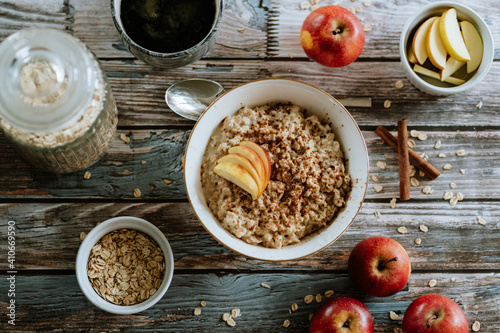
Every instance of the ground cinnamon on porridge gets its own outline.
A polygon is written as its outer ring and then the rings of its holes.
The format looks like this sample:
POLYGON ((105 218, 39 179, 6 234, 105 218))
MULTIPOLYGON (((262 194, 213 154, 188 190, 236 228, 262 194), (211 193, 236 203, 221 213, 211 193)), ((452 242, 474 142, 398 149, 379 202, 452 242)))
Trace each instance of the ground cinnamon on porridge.
POLYGON ((334 141, 334 134, 329 125, 322 122, 315 116, 305 117, 304 112, 300 107, 290 104, 267 104, 256 108, 242 107, 235 115, 226 117, 214 132, 209 142, 204 155, 201 170, 202 186, 207 203, 216 218, 224 228, 247 243, 272 248, 278 248, 300 242, 303 238, 330 224, 336 214, 344 205, 351 187, 351 180, 345 169, 344 157, 338 141, 334 141), (260 197, 253 201, 249 194, 234 184, 216 175, 212 170, 219 158, 228 153, 228 149, 246 140, 259 144, 268 151, 271 158, 272 172, 268 186, 260 197))

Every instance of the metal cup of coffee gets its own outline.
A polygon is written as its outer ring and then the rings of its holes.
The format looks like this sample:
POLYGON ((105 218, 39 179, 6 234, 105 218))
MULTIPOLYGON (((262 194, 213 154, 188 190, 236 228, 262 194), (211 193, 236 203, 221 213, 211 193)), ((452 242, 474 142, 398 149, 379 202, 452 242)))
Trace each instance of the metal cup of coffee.
POLYGON ((120 34, 124 44, 135 57, 155 67, 170 68, 181 67, 194 62, 203 57, 215 42, 215 38, 221 22, 225 0, 111 0, 111 13, 116 28, 120 34))

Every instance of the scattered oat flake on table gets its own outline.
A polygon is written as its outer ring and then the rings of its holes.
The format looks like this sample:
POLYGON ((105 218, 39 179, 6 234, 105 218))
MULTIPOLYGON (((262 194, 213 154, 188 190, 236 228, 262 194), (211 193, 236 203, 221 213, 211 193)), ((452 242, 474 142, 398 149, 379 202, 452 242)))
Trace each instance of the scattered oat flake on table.
POLYGON ((378 193, 382 191, 383 190, 383 186, 378 184, 375 184, 373 187, 374 190, 376 190, 374 191, 378 193))
POLYGON ((394 328, 393 332, 396 333, 403 333, 402 329, 398 327, 397 327, 395 328, 394 328))
POLYGON ((203 308, 204 307, 206 306, 206 302, 205 301, 201 301, 200 304, 203 308))
MULTIPOLYGON (((392 102, 389 100, 385 100, 383 106, 383 107, 387 109, 388 108, 390 108, 392 102)), ((365 29, 366 31, 366 28, 365 29)))
POLYGON ((317 303, 320 303, 322 301, 322 297, 321 294, 316 294, 315 299, 317 303))
POLYGON ((435 142, 434 149, 439 149, 441 146, 441 142, 442 141, 438 140, 435 142))
POLYGON ((456 281, 456 277, 451 277, 450 280, 451 282, 455 282, 456 281))
POLYGON ((422 141, 427 140, 428 137, 427 134, 423 133, 420 133, 417 138, 422 141))
POLYGON ((457 196, 455 196, 451 198, 449 203, 451 207, 452 206, 455 206, 457 203, 459 201, 457 196))
POLYGON ((419 180, 413 177, 412 178, 411 176, 410 181, 411 186, 416 187, 418 187, 420 185, 419 180))
POLYGON ((304 10, 309 9, 311 5, 309 1, 302 1, 304 2, 300 3, 299 7, 304 10))
POLYGON ((237 318, 237 317, 241 316, 241 310, 239 308, 235 308, 231 310, 231 315, 233 318, 237 318))
POLYGON ((288 328, 290 325, 290 319, 289 321, 288 319, 284 321, 283 326, 283 327, 288 328))
POLYGON ((237 31, 240 33, 245 33, 246 31, 246 29, 238 29, 237 31))
POLYGON ((434 190, 430 187, 432 186, 427 185, 423 187, 421 191, 424 194, 430 194, 434 192, 434 190))
POLYGON ((443 200, 448 200, 452 198, 453 196, 453 192, 451 191, 445 191, 443 195, 443 200))
POLYGON ((452 165, 447 163, 447 165, 446 163, 443 167, 443 170, 451 170, 452 169, 452 165))
POLYGON ((298 306, 297 303, 293 303, 291 306, 291 311, 294 312, 298 310, 298 306))
POLYGON ((327 298, 332 296, 334 293, 334 291, 333 290, 329 290, 324 293, 325 297, 327 297, 327 298))
POLYGON ((404 82, 401 80, 399 80, 395 82, 395 88, 400 89, 404 87, 404 82))
POLYGON ((309 304, 314 300, 314 296, 312 295, 306 295, 304 298, 304 302, 307 304, 309 304))
POLYGON ((226 322, 231 318, 231 314, 229 313, 224 313, 222 316, 222 320, 226 322))
POLYGON ((414 241, 415 244, 420 245, 421 243, 421 239, 420 238, 416 238, 414 241))
POLYGON ((461 169, 459 170, 461 174, 465 174, 466 172, 466 170, 465 169, 461 169))
POLYGON ((167 183, 167 185, 172 183, 174 181, 164 178, 162 180, 166 185, 167 183))
POLYGON ((378 211, 377 211, 373 214, 377 217, 375 218, 381 218, 381 213, 378 211))
POLYGON ((430 282, 429 280, 427 285, 430 287, 434 287, 437 283, 438 282, 434 279, 431 279, 430 282))
POLYGON ((416 130, 414 130, 414 129, 410 131, 410 136, 413 137, 417 138, 420 134, 420 132, 416 130))
POLYGON ((202 310, 200 309, 202 308, 195 308, 194 311, 194 315, 198 316, 201 315, 202 310))
POLYGON ((472 330, 475 332, 479 331, 480 327, 480 323, 477 321, 475 321, 472 326, 472 330))
POLYGON ((460 157, 462 157, 466 155, 466 154, 465 150, 461 149, 462 150, 457 150, 455 154, 460 157))
POLYGON ((91 173, 88 171, 87 170, 84 174, 83 178, 86 180, 87 180, 91 177, 91 173))
POLYGON ((408 145, 410 148, 414 148, 416 145, 415 141, 411 139, 408 139, 408 145))
POLYGON ((141 197, 141 193, 140 189, 136 188, 135 188, 133 192, 134 197, 139 198, 141 197))
POLYGON ((427 226, 423 225, 420 225, 419 229, 423 232, 428 232, 428 230, 429 230, 427 226))
POLYGON ((400 319, 399 315, 393 311, 390 311, 389 314, 390 319, 395 321, 400 319))
POLYGON ((235 325, 236 327, 236 323, 233 318, 229 318, 226 322, 228 326, 234 327, 235 325))
POLYGON ((443 153, 441 153, 437 156, 440 158, 445 158, 447 155, 443 153))
POLYGON ((387 165, 386 163, 382 161, 378 161, 376 164, 378 168, 382 169, 386 169, 387 165))
POLYGON ((85 238, 87 234, 85 232, 81 232, 80 235, 80 239, 82 242, 85 238))
POLYGON ((415 175, 416 171, 416 169, 414 165, 410 165, 409 171, 410 169, 409 176, 412 177, 415 175))
POLYGON ((480 216, 476 216, 478 224, 483 225, 487 224, 486 223, 486 221, 480 216))
POLYGON ((481 109, 483 105, 483 103, 484 102, 480 101, 476 104, 476 108, 481 109))
POLYGON ((269 285, 265 283, 261 283, 261 287, 269 289, 271 289, 271 285, 270 287, 269 285))
POLYGON ((464 197, 462 193, 460 192, 459 191, 456 195, 456 196, 458 200, 459 201, 463 201, 464 197))
POLYGON ((390 206, 393 210, 395 208, 397 200, 396 198, 392 198, 390 202, 390 206))
POLYGON ((357 13, 361 13, 362 12, 362 8, 360 7, 355 7, 355 12, 357 13))
POLYGON ((378 178, 374 175, 371 175, 371 177, 372 181, 377 182, 379 182, 378 178))
POLYGON ((313 11, 319 8, 319 5, 314 5, 310 7, 310 11, 313 11))
POLYGON ((456 186, 457 185, 453 182, 449 182, 451 183, 449 185, 451 189, 454 189, 456 186))
POLYGON ((371 31, 372 30, 372 26, 367 24, 368 25, 364 25, 364 31, 371 31))
POLYGON ((368 7, 373 4, 372 3, 372 2, 368 0, 364 1, 363 2, 363 6, 368 7))
POLYGON ((122 132, 120 135, 120 138, 123 142, 128 143, 130 142, 130 138, 124 134, 122 132))
MULTIPOLYGON (((421 170, 419 170, 419 175, 420 177, 424 177, 425 175, 425 173, 421 170)), ((433 191, 432 189, 432 191, 431 194, 433 191)))
POLYGON ((401 227, 400 227, 397 229, 398 233, 402 234, 406 234, 407 232, 407 228, 403 226, 401 227))
POLYGON ((313 5, 318 5, 318 0, 310 0, 310 3, 313 5))

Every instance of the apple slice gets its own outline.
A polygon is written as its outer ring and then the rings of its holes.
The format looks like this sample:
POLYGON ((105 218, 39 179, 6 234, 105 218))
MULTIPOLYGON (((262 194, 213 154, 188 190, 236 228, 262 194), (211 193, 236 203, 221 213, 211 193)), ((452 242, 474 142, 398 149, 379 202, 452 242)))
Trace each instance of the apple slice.
POLYGON ((479 66, 482 60, 483 54, 483 48, 484 48, 481 36, 473 24, 467 21, 461 21, 460 24, 464 41, 470 56, 471 60, 467 62, 467 72, 470 73, 476 70, 479 66))
POLYGON ((448 53, 454 58, 459 61, 465 62, 471 60, 470 56, 461 33, 457 18, 457 14, 455 8, 451 8, 446 10, 441 17, 439 24, 439 30, 442 41, 448 53))
POLYGON ((262 193, 265 187, 264 186, 261 182, 260 176, 255 168, 248 159, 243 156, 239 154, 232 154, 230 153, 220 158, 217 162, 219 165, 219 163, 223 163, 230 162, 235 163, 243 167, 247 171, 249 172, 256 182, 259 188, 259 193, 262 193))
POLYGON ((252 149, 247 147, 241 146, 231 147, 227 152, 237 154, 244 156, 243 157, 247 158, 257 171, 261 184, 263 184, 263 189, 267 183, 265 167, 263 161, 256 152, 252 149))
POLYGON ((253 200, 256 200, 260 196, 259 188, 257 183, 251 175, 245 168, 238 164, 231 162, 224 162, 218 164, 213 168, 213 172, 223 178, 233 183, 241 188, 250 194, 251 194, 253 200))
POLYGON ((426 42, 427 36, 430 28, 434 22, 439 17, 435 16, 437 17, 432 17, 428 19, 422 23, 415 33, 412 44, 411 48, 414 55, 416 59, 419 64, 423 65, 425 61, 428 57, 426 42))
POLYGON ((266 173, 266 178, 267 180, 266 185, 267 187, 267 183, 270 179, 271 173, 271 161, 268 152, 263 148, 259 145, 253 142, 247 141, 242 141, 239 145, 253 149, 259 156, 263 162, 266 173))
MULTIPOLYGON (((437 72, 428 69, 417 64, 415 64, 413 68, 413 71, 420 74, 433 78, 440 80, 440 74, 437 72)), ((456 85, 460 85, 466 82, 465 81, 465 80, 450 76, 443 81, 446 82, 456 85)))
POLYGON ((413 52, 412 47, 410 44, 407 51, 407 57, 409 62, 414 64, 418 62, 413 52))
POLYGON ((443 81, 449 77, 464 65, 465 65, 465 62, 455 60, 454 58, 450 56, 447 61, 444 69, 440 70, 439 74, 440 74, 441 81, 443 81))
POLYGON ((447 57, 447 51, 441 39, 439 30, 441 18, 437 18, 432 24, 428 32, 426 43, 428 55, 430 60, 433 65, 439 69, 444 69, 446 63, 447 57))

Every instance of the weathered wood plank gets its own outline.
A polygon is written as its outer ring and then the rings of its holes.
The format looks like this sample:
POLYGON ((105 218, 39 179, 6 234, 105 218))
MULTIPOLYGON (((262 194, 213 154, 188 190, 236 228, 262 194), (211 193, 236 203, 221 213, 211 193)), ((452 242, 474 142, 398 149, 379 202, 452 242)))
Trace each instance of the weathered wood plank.
MULTIPOLYGON (((186 199, 181 163, 190 130, 173 129, 175 130, 120 130, 110 148, 100 161, 87 169, 91 174, 91 178, 86 181, 83 177, 84 171, 61 175, 39 171, 32 167, 19 156, 4 136, 0 135, 0 198, 85 198, 128 199, 138 201, 142 199, 186 199), (130 136, 130 143, 126 144, 118 138, 121 133, 130 136), (134 198, 133 192, 136 187, 143 193, 140 199, 134 198), (163 179, 172 180, 170 184, 165 184, 163 179)), ((500 198, 500 190, 498 186, 500 178, 500 160, 496 158, 500 153, 500 131, 450 132, 426 131, 429 137, 426 141, 417 140, 416 152, 428 154, 430 162, 443 172, 434 182, 425 177, 416 176, 420 181, 420 186, 412 188, 411 195, 413 199, 441 200, 445 190, 450 190, 450 182, 457 184, 453 192, 461 192, 467 200, 500 198), (424 194, 420 191, 424 185, 430 185, 435 191, 431 194, 424 194), (460 158, 454 154, 459 149, 466 150, 466 156, 460 158), (442 144, 440 149, 433 149, 436 140, 441 140, 442 144), (441 170, 446 163, 452 164, 453 170, 441 170), (445 153, 447 158, 438 158, 439 153, 445 153)), ((371 131, 363 131, 369 152, 371 174, 377 176, 384 190, 376 194, 373 188, 374 183, 371 179, 366 199, 383 199, 388 201, 394 197, 398 197, 398 176, 397 153, 371 131), (382 170, 375 164, 380 161, 385 162, 388 168, 382 170)))
POLYGON ((481 84, 466 93, 442 97, 431 96, 416 89, 406 78, 398 62, 358 62, 344 68, 328 68, 312 62, 286 61, 203 60, 182 68, 167 71, 155 69, 138 61, 102 61, 103 67, 108 74, 120 113, 119 122, 120 126, 159 126, 194 125, 192 121, 186 120, 169 110, 165 102, 165 90, 176 81, 196 77, 215 80, 221 83, 226 90, 250 81, 267 78, 285 78, 303 81, 316 86, 339 98, 352 97, 372 97, 373 108, 348 108, 360 126, 395 126, 397 120, 405 118, 410 126, 434 128, 480 127, 498 128, 500 124, 500 115, 497 111, 500 107, 500 102, 498 98, 497 79, 500 75, 500 63, 494 63, 489 73, 481 84), (393 84, 402 79, 406 86, 397 90, 393 84), (384 108, 384 100, 393 101, 389 109, 384 108), (483 104, 480 110, 476 106, 480 100, 483 104))
MULTIPOLYGON (((16 221, 17 244, 16 269, 72 269, 80 243, 80 232, 88 233, 97 223, 116 216, 136 216, 152 222, 166 235, 173 249, 176 268, 185 270, 210 269, 241 269, 254 270, 259 269, 346 270, 347 259, 353 246, 363 239, 378 234, 398 240, 408 250, 414 270, 478 270, 500 270, 500 215, 497 202, 463 202, 452 208, 446 202, 411 202, 397 205, 395 209, 391 209, 388 203, 373 203, 367 200, 353 223, 343 236, 332 245, 320 252, 300 260, 276 263, 253 260, 237 254, 221 245, 206 232, 197 219, 188 203, 54 203, 0 204, 0 221, 16 221), (407 234, 398 234, 397 229, 403 225, 409 230, 407 234), (486 222, 484 226, 477 223, 477 216, 482 216, 486 222), (426 225, 430 231, 425 233, 419 230, 420 225, 426 225), (416 238, 421 238, 421 245, 413 243, 416 238), (379 212, 382 217, 376 218, 374 212, 379 212)), ((6 242, 0 242, 0 251, 7 252, 6 242)), ((7 270, 7 262, 0 262, 0 269, 7 270)), ((6 223, 0 227, 1 234, 6 234, 6 223)))
MULTIPOLYGON (((328 272, 318 272, 313 275, 308 274, 270 273, 261 272, 254 274, 213 273, 199 274, 175 274, 171 286, 162 300, 150 309, 138 314, 118 316, 101 311, 89 303, 80 290, 74 276, 18 276, 16 280, 16 326, 4 326, 4 332, 84 331, 89 332, 148 332, 155 331, 182 332, 264 332, 306 332, 309 322, 309 315, 318 307, 318 303, 304 304, 303 297, 308 294, 322 294, 328 290, 334 290, 336 295, 348 296, 360 299, 369 309, 374 319, 375 332, 391 332, 397 327, 401 327, 401 320, 393 321, 389 319, 389 312, 394 311, 402 317, 409 304, 420 295, 431 293, 443 294, 457 302, 465 312, 470 325, 476 320, 481 323, 481 332, 498 332, 500 328, 500 301, 498 297, 499 274, 434 274, 412 273, 408 286, 394 297, 376 298, 361 295, 350 282, 347 275, 328 272), (242 315, 236 318, 236 327, 230 327, 221 320, 222 314, 238 307, 242 315), (193 312, 203 299, 206 303, 200 316, 195 316, 193 312), (431 278, 439 281, 435 288, 427 288, 427 283, 431 278), (297 312, 289 313, 290 305, 297 302, 298 308, 297 312), (291 320, 290 328, 283 328, 284 320, 291 320), (270 285, 271 289, 260 287, 262 281, 270 285)), ((0 283, 2 290, 7 290, 7 280, 2 276, 0 283)), ((5 308, 6 304, 2 299, 1 306, 5 308)))
MULTIPOLYGON (((383 58, 396 60, 400 58, 399 47, 399 41, 402 29, 408 19, 422 7, 434 2, 430 0, 407 1, 403 2, 395 0, 387 1, 372 1, 372 5, 368 7, 362 5, 362 1, 339 0, 334 2, 345 8, 360 8, 361 12, 355 14, 364 25, 372 25, 372 30, 365 32, 365 45, 359 59, 383 58)), ((274 10, 270 13, 272 28, 269 38, 273 42, 269 50, 269 54, 274 57, 306 57, 300 45, 300 29, 303 21, 311 10, 302 10, 298 7, 301 1, 291 1, 272 0, 274 10)), ((476 11, 487 23, 492 33, 496 45, 500 44, 500 26, 497 22, 500 15, 500 8, 495 0, 486 1, 468 1, 467 5, 476 11)), ((500 55, 500 51, 496 50, 495 55, 497 59, 500 55)), ((331 5, 331 2, 324 2, 324 5, 331 5)))

